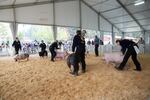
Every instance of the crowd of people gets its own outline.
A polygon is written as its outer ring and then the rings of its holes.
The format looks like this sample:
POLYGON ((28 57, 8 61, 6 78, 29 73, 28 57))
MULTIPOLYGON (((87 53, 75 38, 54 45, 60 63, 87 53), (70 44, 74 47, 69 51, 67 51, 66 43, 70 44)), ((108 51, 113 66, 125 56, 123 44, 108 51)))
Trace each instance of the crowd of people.
POLYGON ((10 45, 9 41, 5 42, 3 41, 0 45, 0 51, 1 53, 4 48, 9 48, 10 47, 9 43, 10 45))

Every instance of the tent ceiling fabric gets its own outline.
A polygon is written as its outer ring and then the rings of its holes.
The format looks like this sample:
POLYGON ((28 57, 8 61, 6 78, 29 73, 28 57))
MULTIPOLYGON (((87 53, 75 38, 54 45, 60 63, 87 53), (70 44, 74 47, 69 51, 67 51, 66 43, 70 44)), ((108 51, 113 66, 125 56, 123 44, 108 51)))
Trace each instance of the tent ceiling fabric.
POLYGON ((16 0, 15 4, 19 4, 26 3, 32 3, 37 1, 35 0, 16 0))
POLYGON ((150 24, 147 26, 142 26, 146 29, 149 30, 150 28, 150 24))
POLYGON ((105 31, 106 30, 110 32, 112 31, 112 27, 106 20, 101 17, 100 18, 100 30, 105 31))
POLYGON ((16 16, 16 21, 19 22, 33 23, 34 25, 34 23, 37 24, 53 24, 53 5, 51 4, 44 4, 46 5, 41 5, 26 7, 16 8, 16 13, 17 11, 16 16), (34 12, 34 17, 32 13, 34 12), (47 10, 48 9, 50 10, 47 10))
POLYGON ((15 4, 16 4, 29 3, 39 2, 48 1, 53 1, 51 0, 16 0, 15 4))
MULTIPOLYGON (((93 5, 93 9, 94 7, 97 11, 101 12, 111 9, 118 8, 120 5, 118 3, 114 2, 116 0, 95 0, 95 4, 92 4, 92 2, 89 2, 93 0, 86 0, 92 7, 93 5), (96 2, 97 2, 97 3, 96 4, 96 2)), ((94 0, 93 1, 94 3, 94 0)))
MULTIPOLYGON (((116 0, 83 0, 88 4, 98 12, 99 12, 105 17, 112 23, 117 26, 123 31, 125 32, 134 31, 139 31, 140 29, 139 27, 133 19, 121 6, 116 0), (131 28, 122 29, 125 27, 129 27, 131 28), (137 26, 138 27, 133 27, 133 26, 137 26), (121 17, 118 17, 119 16, 121 17)), ((146 30, 150 30, 150 0, 144 0, 146 1, 145 4, 137 6, 134 5, 134 2, 137 0, 119 0, 131 13, 144 28, 146 30)), ((32 3, 48 1, 54 1, 52 0, 0 0, 0 6, 13 5, 28 3, 32 3)), ((67 0, 54 0, 57 1, 69 1, 67 0)), ((11 18, 6 18, 7 21, 7 19, 11 20, 11 18)))
POLYGON ((13 9, 7 9, 3 10, 0 10, 0 22, 2 18, 3 20, 4 21, 8 21, 12 22, 14 20, 13 15, 13 9))
MULTIPOLYGON (((133 19, 121 6, 116 0, 83 0, 86 2, 90 5, 96 10, 99 12, 101 12, 104 16, 105 17, 111 22, 123 31, 125 32, 134 31, 141 31, 141 30, 137 24, 133 19), (124 28, 122 27, 131 27, 131 28, 122 29, 124 28), (134 26, 136 26, 137 27, 132 27, 134 26), (121 17, 118 17, 119 16, 121 17)), ((150 0, 146 0, 145 4, 137 6, 134 5, 134 2, 137 0, 120 0, 122 3, 131 13, 137 20, 145 29, 146 30, 150 30, 150 24, 148 24, 150 21, 150 0)))
POLYGON ((79 2, 73 1, 70 2, 64 2, 56 3, 55 6, 56 6, 55 9, 56 12, 55 13, 56 25, 60 25, 69 26, 79 27, 79 4, 78 6, 79 2))
POLYGON ((122 23, 115 25, 118 26, 120 28, 128 27, 139 26, 134 22, 131 22, 127 23, 122 23))
POLYGON ((108 12, 103 13, 103 14, 106 18, 111 17, 120 16, 128 13, 122 8, 118 8, 120 9, 116 9, 108 12))
POLYGON ((150 11, 146 11, 148 12, 144 12, 135 14, 133 15, 138 19, 143 19, 149 17, 150 17, 150 11))
POLYGON ((128 4, 134 3, 136 0, 120 0, 123 4, 127 5, 128 4))
POLYGON ((48 1, 53 1, 51 0, 0 0, 0 5, 13 5, 14 2, 14 4, 18 4, 31 3, 39 2, 48 1))
POLYGON ((129 21, 133 21, 133 20, 129 15, 127 16, 120 17, 118 18, 111 19, 109 20, 115 24, 123 23, 129 21))
POLYGON ((98 18, 97 13, 96 13, 84 4, 82 2, 81 6, 82 12, 82 16, 81 14, 82 18, 82 28, 85 29, 91 29, 99 31, 98 30, 98 25, 97 21, 98 23, 98 18))
POLYGON ((0 0, 0 6, 5 5, 12 5, 14 1, 15 0, 0 0))

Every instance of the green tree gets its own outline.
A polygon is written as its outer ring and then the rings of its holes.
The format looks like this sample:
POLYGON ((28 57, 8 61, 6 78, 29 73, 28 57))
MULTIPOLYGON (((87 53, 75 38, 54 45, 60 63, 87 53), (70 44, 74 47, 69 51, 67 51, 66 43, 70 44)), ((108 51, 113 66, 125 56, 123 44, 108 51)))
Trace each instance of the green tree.
POLYGON ((0 23, 0 39, 3 39, 1 40, 5 42, 9 40, 11 43, 13 39, 12 40, 12 35, 9 25, 9 23, 0 23))
POLYGON ((18 36, 20 40, 22 40, 24 36, 24 33, 22 32, 18 32, 18 36))
POLYGON ((6 24, 0 23, 0 35, 8 35, 7 27, 6 24))
POLYGON ((57 36, 57 40, 68 40, 69 38, 69 33, 67 29, 67 28, 62 27, 58 27, 57 30, 58 31, 57 36))
POLYGON ((53 40, 53 35, 52 28, 47 26, 34 26, 33 28, 32 26, 31 34, 32 32, 31 37, 32 39, 43 40, 48 42, 49 41, 53 41, 54 39, 53 40))

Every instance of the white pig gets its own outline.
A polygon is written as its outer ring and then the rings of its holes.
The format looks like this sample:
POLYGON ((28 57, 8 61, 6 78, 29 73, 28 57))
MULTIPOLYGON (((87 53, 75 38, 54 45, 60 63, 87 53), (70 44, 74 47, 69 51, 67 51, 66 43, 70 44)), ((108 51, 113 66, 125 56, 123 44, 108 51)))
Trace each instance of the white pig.
POLYGON ((121 63, 123 59, 124 56, 119 52, 114 52, 116 53, 105 53, 104 55, 104 59, 107 63, 112 62, 117 63, 121 63))
POLYGON ((55 52, 57 53, 56 56, 56 60, 57 58, 60 59, 65 59, 65 58, 68 54, 68 52, 64 51, 65 52, 59 51, 55 52))

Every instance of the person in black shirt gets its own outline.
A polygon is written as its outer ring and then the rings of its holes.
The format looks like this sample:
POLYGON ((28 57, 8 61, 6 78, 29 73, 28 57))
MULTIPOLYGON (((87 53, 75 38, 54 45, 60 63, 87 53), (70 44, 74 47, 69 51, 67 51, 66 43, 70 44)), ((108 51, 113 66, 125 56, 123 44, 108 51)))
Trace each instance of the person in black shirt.
POLYGON ((39 45, 41 49, 40 56, 45 57, 43 56, 47 56, 46 45, 43 40, 42 40, 40 45, 39 45))
POLYGON ((121 46, 121 50, 124 56, 122 63, 118 66, 120 67, 115 67, 119 70, 123 70, 123 69, 127 62, 130 56, 131 56, 133 61, 136 66, 136 69, 133 70, 140 71, 141 71, 141 66, 137 59, 137 54, 134 48, 134 46, 137 46, 138 47, 136 43, 130 40, 124 39, 121 40, 116 40, 116 43, 121 46))
POLYGON ((19 54, 19 48, 21 51, 21 44, 17 36, 16 38, 12 45, 15 49, 15 54, 19 54))
POLYGON ((103 41, 100 39, 100 45, 104 45, 103 41))
POLYGON ((41 49, 41 52, 46 50, 46 45, 43 40, 42 40, 40 45, 39 45, 41 49))
POLYGON ((95 54, 97 58, 99 55, 99 48, 100 40, 97 36, 96 34, 94 41, 95 47, 95 54))
POLYGON ((55 62, 54 61, 55 56, 56 58, 56 51, 54 50, 59 49, 58 46, 58 41, 57 40, 51 44, 49 48, 49 49, 51 53, 51 61, 55 62))
POLYGON ((76 35, 75 36, 73 40, 72 51, 75 52, 75 64, 77 65, 74 66, 74 70, 72 74, 77 75, 78 75, 78 72, 79 68, 78 63, 81 62, 82 66, 82 71, 84 74, 86 69, 85 58, 85 41, 83 37, 81 35, 81 31, 79 30, 78 29, 76 33, 78 34, 76 35))

